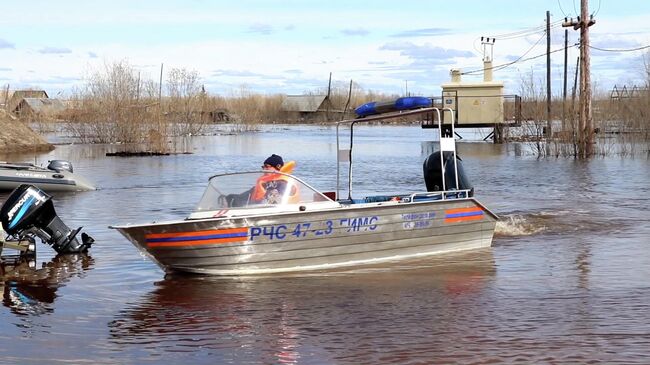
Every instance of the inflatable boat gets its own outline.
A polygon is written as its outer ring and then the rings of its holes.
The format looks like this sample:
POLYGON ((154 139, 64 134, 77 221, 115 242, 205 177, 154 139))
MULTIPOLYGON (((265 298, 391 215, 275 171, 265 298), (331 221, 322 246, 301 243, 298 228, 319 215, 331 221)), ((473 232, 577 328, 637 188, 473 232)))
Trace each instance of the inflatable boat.
POLYGON ((69 161, 61 160, 51 160, 46 168, 41 167, 30 163, 20 163, 0 162, 0 191, 10 191, 23 184, 31 184, 45 191, 82 191, 95 190, 95 187, 87 180, 73 173, 73 169, 72 165, 69 161))

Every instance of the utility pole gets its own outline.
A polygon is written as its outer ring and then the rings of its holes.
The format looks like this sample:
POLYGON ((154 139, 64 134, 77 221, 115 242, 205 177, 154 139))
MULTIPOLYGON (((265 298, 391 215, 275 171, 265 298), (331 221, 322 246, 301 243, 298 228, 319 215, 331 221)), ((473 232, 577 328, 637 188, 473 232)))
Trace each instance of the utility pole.
POLYGON ((350 81, 348 97, 346 103, 340 120, 344 120, 351 100, 352 89, 353 85, 353 80, 351 79, 350 81))
POLYGON ((588 14, 588 0, 581 0, 581 14, 575 22, 572 18, 569 22, 563 22, 563 27, 573 26, 574 30, 580 29, 580 103, 579 114, 580 114, 578 135, 579 147, 579 157, 583 158, 590 157, 593 153, 593 149, 594 135, 592 122, 591 97, 590 66, 589 37, 589 27, 595 24, 595 20, 588 14))
POLYGON ((161 63, 160 72, 159 86, 158 105, 158 115, 159 131, 162 131, 162 91, 163 73, 163 69, 164 63, 161 63))
POLYGON ((547 119, 547 123, 545 136, 548 141, 552 136, 552 131, 551 108, 551 59, 550 55, 551 49, 550 21, 550 12, 546 10, 546 25, 547 47, 547 83, 547 108, 546 113, 547 119))
POLYGON ((9 112, 9 92, 10 84, 8 84, 6 85, 4 101, 5 111, 8 112, 9 112))
POLYGON ((578 152, 576 148, 577 146, 577 131, 575 117, 575 102, 576 92, 579 74, 580 57, 577 57, 576 62, 574 82, 572 92, 571 116, 572 136, 572 142, 574 150, 574 156, 578 156, 578 152))
POLYGON ((159 108, 161 107, 162 91, 163 70, 163 63, 161 63, 160 73, 159 90, 159 94, 158 98, 159 108))
POLYGON ((138 74, 137 83, 136 100, 138 102, 139 102, 140 90, 140 85, 141 73, 139 70, 138 74))
POLYGON ((327 92, 326 99, 327 103, 326 114, 326 119, 329 123, 330 119, 330 115, 331 99, 330 100, 331 92, 331 86, 332 76, 332 72, 330 72, 329 75, 328 87, 327 92))
MULTIPOLYGON (((563 89, 563 100, 562 129, 566 131, 566 109, 567 87, 567 79, 568 57, 568 31, 569 30, 565 29, 564 34, 564 66, 563 89)), ((565 17, 565 23, 567 20, 565 17)))

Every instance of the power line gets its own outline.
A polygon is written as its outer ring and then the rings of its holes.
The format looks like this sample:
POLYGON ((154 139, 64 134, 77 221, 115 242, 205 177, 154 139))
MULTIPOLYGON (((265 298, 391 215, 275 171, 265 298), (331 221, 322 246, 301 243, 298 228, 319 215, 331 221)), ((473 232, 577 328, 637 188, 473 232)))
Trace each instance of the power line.
POLYGON ((558 0, 558 4, 561 11, 565 17, 566 17, 570 16, 564 11, 560 2, 560 0, 558 0))
POLYGON ((598 7, 595 13, 592 14, 592 17, 595 17, 598 13, 600 11, 601 3, 602 0, 599 0, 598 7))
POLYGON ((540 26, 541 27, 532 28, 516 32, 509 33, 497 35, 491 35, 487 37, 492 38, 493 38, 501 40, 504 40, 516 38, 525 37, 529 35, 538 33, 542 31, 544 31, 545 25, 544 27, 540 26))
MULTIPOLYGON (((545 23, 540 25, 529 28, 523 29, 517 31, 490 36, 490 38, 494 38, 507 37, 515 35, 517 35, 525 33, 534 33, 541 30, 545 30, 546 26, 546 24, 545 23)), ((555 25, 560 24, 563 20, 559 20, 552 23, 550 24, 555 25)))
POLYGON ((502 67, 497 68, 496 70, 499 70, 509 66, 511 64, 517 63, 518 62, 538 45, 542 39, 546 36, 546 32, 545 31, 542 35, 533 46, 530 47, 527 51, 514 61, 512 61, 509 65, 505 65, 502 67))
MULTIPOLYGON (((519 61, 525 56, 533 49, 535 48, 544 37, 546 33, 545 31, 544 34, 525 52, 518 58, 516 60, 506 64, 491 67, 491 68, 488 69, 497 70, 507 67, 508 65, 513 64, 519 61)), ((476 73, 481 72, 484 70, 482 69, 478 70, 470 71, 462 73, 460 73, 465 75, 468 74, 476 73)))
MULTIPOLYGON (((500 70, 512 65, 513 64, 521 62, 525 62, 531 60, 542 57, 547 55, 547 53, 543 53, 538 55, 523 59, 521 57, 514 61, 507 63, 487 68, 474 70, 461 73, 463 75, 473 74, 481 72, 485 70, 500 70)), ((551 54, 562 51, 566 48, 567 49, 573 48, 579 46, 576 44, 570 46, 557 49, 550 52, 551 54)))
POLYGON ((590 48, 601 51, 610 52, 631 52, 645 49, 650 48, 650 45, 643 46, 635 48, 627 49, 605 49, 593 46, 590 45, 589 48, 590 48))
MULTIPOLYGON (((496 35, 489 35, 488 38, 494 38, 500 40, 505 40, 524 37, 538 33, 541 31, 545 31, 546 25, 542 25, 517 31, 513 32, 496 35)), ((551 23, 551 27, 554 28, 560 27, 563 20, 559 20, 551 23)))

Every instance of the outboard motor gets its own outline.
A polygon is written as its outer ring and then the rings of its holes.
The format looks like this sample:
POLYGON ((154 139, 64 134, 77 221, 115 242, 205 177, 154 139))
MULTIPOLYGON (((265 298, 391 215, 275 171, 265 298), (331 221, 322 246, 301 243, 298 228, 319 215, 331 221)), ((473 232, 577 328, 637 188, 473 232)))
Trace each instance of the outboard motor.
MULTIPOLYGON (((423 170, 426 187, 428 192, 438 191, 442 191, 443 187, 442 178, 442 170, 441 155, 440 151, 436 151, 427 157, 423 164, 423 170)), ((445 183, 446 190, 456 189, 454 157, 454 153, 446 150, 444 153, 445 183)), ((456 154, 456 160, 458 176, 458 190, 470 190, 469 196, 473 196, 474 190, 463 169, 460 157, 456 154)))
POLYGON ((91 237, 82 232, 81 243, 77 240, 76 236, 82 228, 72 230, 63 223, 56 213, 50 195, 32 185, 22 184, 12 192, 0 209, 0 221, 6 233, 18 240, 31 239, 32 243, 35 235, 44 242, 52 246, 57 253, 75 253, 86 252, 94 241, 91 237))
POLYGON ((69 161, 65 160, 51 160, 48 165, 47 168, 54 171, 59 172, 63 170, 68 171, 73 174, 73 167, 71 163, 69 161))

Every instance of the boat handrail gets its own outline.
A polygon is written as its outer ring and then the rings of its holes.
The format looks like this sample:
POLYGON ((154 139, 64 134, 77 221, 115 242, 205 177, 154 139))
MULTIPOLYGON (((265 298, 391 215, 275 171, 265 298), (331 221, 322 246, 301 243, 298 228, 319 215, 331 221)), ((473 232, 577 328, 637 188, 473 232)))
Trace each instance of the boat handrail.
MULTIPOLYGON (((341 161, 348 161, 348 199, 352 201, 352 159, 353 141, 354 135, 353 130, 355 123, 365 123, 382 120, 398 118, 429 113, 435 113, 438 121, 439 131, 441 130, 441 109, 436 107, 429 107, 417 109, 393 112, 367 116, 360 118, 351 119, 335 122, 336 126, 337 167, 336 170, 336 196, 340 198, 341 184, 341 161), (341 149, 340 128, 341 125, 350 125, 350 134, 349 149, 341 149)), ((452 139, 454 135, 454 127, 453 110, 450 108, 442 108, 442 111, 450 111, 452 116, 452 139)), ((458 176, 456 167, 456 188, 458 188, 458 176)), ((456 157, 455 148, 454 149, 454 158, 456 157)), ((441 163, 443 163, 444 159, 441 159, 441 163)))
POLYGON ((439 197, 440 200, 454 199, 465 198, 469 198, 471 193, 471 189, 463 189, 461 190, 435 191, 436 192, 423 192, 410 194, 408 198, 412 203, 418 199, 416 198, 432 198, 439 197))
MULTIPOLYGON (((337 126, 342 124, 346 124, 366 122, 371 122, 381 120, 391 119, 421 114, 435 111, 436 110, 440 110, 440 108, 434 107, 428 107, 416 109, 399 111, 380 114, 372 115, 364 117, 344 120, 334 122, 337 126)), ((449 107, 444 109, 450 109, 449 107)))
POLYGON ((446 174, 444 152, 452 152, 453 154, 454 167, 455 185, 457 191, 459 187, 458 168, 455 141, 455 126, 454 113, 451 108, 446 107, 441 110, 444 111, 449 111, 451 116, 450 131, 445 130, 443 133, 443 122, 438 110, 438 120, 437 118, 440 150, 440 156, 442 177, 442 189, 444 192, 447 188, 445 178, 446 174))
POLYGON ((0 162, 0 168, 12 169, 17 170, 27 170, 35 168, 37 169, 46 170, 46 169, 36 165, 29 163, 18 163, 4 162, 0 162))

